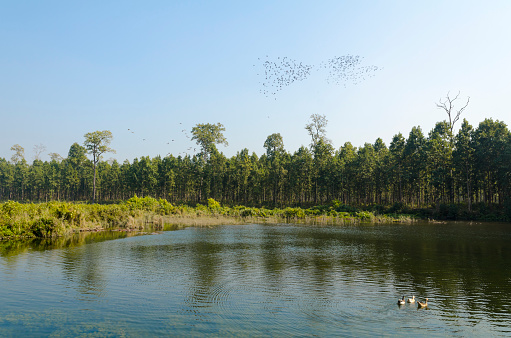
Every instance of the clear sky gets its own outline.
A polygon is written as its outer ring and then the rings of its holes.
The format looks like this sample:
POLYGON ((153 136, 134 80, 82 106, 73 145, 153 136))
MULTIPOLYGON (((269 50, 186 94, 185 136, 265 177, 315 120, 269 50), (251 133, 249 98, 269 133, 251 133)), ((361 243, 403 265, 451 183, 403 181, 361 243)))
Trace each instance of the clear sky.
POLYGON ((121 162, 143 156, 192 153, 195 146, 185 135, 198 123, 223 123, 229 147, 219 147, 229 158, 245 147, 261 156, 267 135, 281 133, 287 151, 292 152, 311 142, 305 127, 312 113, 324 115, 328 118, 327 136, 337 149, 349 140, 355 147, 382 138, 388 147, 393 135, 402 132, 406 138, 413 126, 420 126, 426 135, 436 123, 448 116, 434 105, 449 92, 460 95, 463 102, 470 96, 470 103, 463 115, 474 127, 487 117, 511 123, 511 1, 296 1, 29 1, 5 0, 0 2, 0 156, 10 160, 12 144, 21 144, 30 163, 34 157, 33 146, 42 144, 47 148, 41 159, 49 160, 48 153, 55 152, 65 157, 74 141, 83 144, 85 132, 110 129, 114 137, 111 145, 118 153, 104 156, 121 162), (374 76, 354 84, 350 82, 338 85, 326 81, 325 72, 313 71, 308 78, 290 84, 274 95, 261 94, 264 71, 262 61, 286 57, 312 66, 343 55, 363 56, 361 66, 378 66, 374 76))

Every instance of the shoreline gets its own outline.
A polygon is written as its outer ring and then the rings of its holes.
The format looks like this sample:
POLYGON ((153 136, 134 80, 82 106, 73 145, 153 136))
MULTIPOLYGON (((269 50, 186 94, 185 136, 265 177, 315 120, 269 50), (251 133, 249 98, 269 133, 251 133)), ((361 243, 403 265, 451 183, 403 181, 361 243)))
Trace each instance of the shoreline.
POLYGON ((208 205, 199 204, 195 207, 184 205, 173 205, 166 200, 147 197, 141 198, 134 196, 128 200, 117 204, 93 204, 66 202, 27 203, 27 204, 11 201, 0 203, 0 241, 18 238, 48 238, 64 236, 76 232, 95 232, 107 230, 133 231, 151 228, 157 231, 166 227, 178 227, 201 226, 210 227, 226 224, 247 224, 251 223, 272 224, 335 225, 339 226, 363 223, 410 223, 421 221, 438 223, 445 221, 411 214, 380 214, 370 211, 364 211, 336 203, 325 206, 318 206, 305 209, 288 207, 283 209, 276 208, 272 209, 237 206, 232 207, 222 206, 216 200, 208 199, 208 205))

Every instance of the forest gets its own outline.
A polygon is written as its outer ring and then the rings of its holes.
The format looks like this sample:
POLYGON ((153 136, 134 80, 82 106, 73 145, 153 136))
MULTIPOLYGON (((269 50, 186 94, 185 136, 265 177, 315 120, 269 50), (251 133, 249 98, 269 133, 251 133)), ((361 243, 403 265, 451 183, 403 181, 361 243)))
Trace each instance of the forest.
POLYGON ((349 141, 336 150, 326 136, 325 129, 327 121, 325 116, 314 114, 306 128, 311 136, 310 145, 301 147, 293 153, 286 151, 283 138, 279 133, 269 135, 264 143, 265 153, 259 156, 245 148, 229 158, 217 149, 216 144, 227 144, 222 132, 226 129, 220 124, 199 124, 192 129, 193 138, 202 150, 195 155, 143 157, 123 162, 101 160, 101 153, 111 150, 107 146, 112 135, 96 141, 99 148, 92 147, 90 138, 82 145, 75 143, 71 145, 66 158, 55 157, 50 161, 34 160, 30 165, 24 157, 23 149, 17 144, 10 149, 15 152, 10 161, 0 157, 0 201, 12 200, 22 202, 73 201, 92 201, 100 203, 114 203, 126 200, 135 195, 165 199, 174 204, 206 204, 209 197, 225 205, 238 205, 262 207, 307 207, 337 203, 345 206, 380 212, 421 212, 453 219, 498 215, 497 219, 511 219, 511 134, 504 122, 487 118, 475 128, 464 118, 457 134, 453 134, 453 120, 438 122, 426 136, 420 127, 413 127, 406 137, 400 133, 394 136, 388 147, 380 138, 356 148, 349 141))

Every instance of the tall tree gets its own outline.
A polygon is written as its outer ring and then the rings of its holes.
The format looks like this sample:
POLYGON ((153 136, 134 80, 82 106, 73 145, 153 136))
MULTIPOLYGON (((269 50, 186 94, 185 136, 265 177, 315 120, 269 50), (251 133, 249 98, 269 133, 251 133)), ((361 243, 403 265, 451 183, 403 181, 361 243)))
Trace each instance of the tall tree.
POLYGON ((216 144, 223 144, 226 146, 229 144, 223 134, 225 127, 221 123, 213 124, 207 123, 205 124, 197 124, 191 131, 192 135, 191 139, 196 141, 197 145, 201 146, 201 154, 207 161, 212 153, 217 151, 216 144))
POLYGON ((31 196, 29 197, 31 200, 35 200, 40 201, 41 193, 43 189, 44 184, 44 180, 43 163, 41 160, 34 160, 32 165, 29 169, 28 188, 31 192, 31 196))
POLYGON ((436 206, 439 211, 439 203, 453 202, 453 195, 451 194, 453 190, 452 183, 452 154, 453 148, 450 141, 451 137, 449 124, 445 121, 437 122, 434 128, 430 131, 428 139, 426 143, 428 157, 427 162, 428 172, 430 176, 430 183, 435 201, 436 206))
POLYGON ((11 158, 11 162, 15 164, 25 159, 24 154, 24 148, 19 145, 20 144, 15 144, 9 149, 12 151, 14 151, 14 153, 11 158))
POLYGON ((69 163, 76 169, 84 164, 87 160, 86 154, 88 150, 84 147, 75 142, 76 143, 72 144, 69 150, 67 160, 68 158, 69 163))
POLYGON ((479 124, 473 135, 475 163, 478 173, 478 179, 484 193, 484 201, 488 203, 502 202, 502 195, 504 178, 506 174, 506 164, 505 162, 507 149, 506 145, 510 136, 510 133, 505 123, 498 120, 486 119, 479 124))
POLYGON ((465 118, 455 140, 455 149, 453 153, 453 159, 454 165, 459 181, 465 183, 459 185, 464 187, 468 209, 470 212, 472 208, 472 187, 474 163, 474 151, 472 137, 473 139, 473 128, 465 118))
POLYGON ((269 135, 265 141, 264 146, 265 150, 266 148, 266 153, 268 157, 274 157, 284 152, 284 146, 283 139, 280 133, 274 133, 270 135, 269 135))
POLYGON ((375 142, 373 146, 375 151, 376 161, 376 165, 374 173, 376 200, 377 204, 383 204, 383 201, 387 198, 386 193, 388 189, 388 170, 387 166, 388 154, 389 152, 387 147, 381 138, 378 138, 375 142))
POLYGON ((358 169, 355 164, 357 156, 357 148, 353 146, 350 142, 345 142, 343 146, 339 149, 338 156, 338 181, 340 184, 340 192, 343 203, 347 204, 353 201, 356 193, 355 188, 356 174, 358 169))
POLYGON ((84 135, 85 138, 84 145, 87 150, 87 152, 93 156, 93 168, 94 172, 93 185, 93 201, 95 201, 96 193, 96 168, 102 154, 106 152, 110 152, 115 153, 115 150, 108 148, 113 138, 112 133, 107 130, 102 131, 97 131, 88 133, 84 135))
POLYGON ((11 198, 12 188, 14 178, 13 175, 14 167, 5 159, 0 157, 0 200, 9 199, 11 198))
POLYGON ((311 149, 315 148, 316 144, 320 141, 329 145, 330 141, 326 137, 326 128, 328 121, 325 115, 315 114, 310 115, 310 121, 305 127, 311 137, 311 149))
POLYGON ((266 153, 269 166, 269 182, 273 189, 273 204, 276 205, 279 191, 282 184, 282 179, 285 173, 285 170, 282 165, 282 159, 285 152, 284 148, 283 139, 280 133, 275 133, 268 136, 264 144, 264 148, 266 148, 266 153))
POLYGON ((313 169, 312 173, 314 177, 314 202, 317 203, 318 199, 324 197, 328 196, 329 188, 333 185, 329 184, 331 181, 331 171, 330 165, 332 162, 332 156, 334 152, 333 147, 329 143, 325 143, 323 139, 319 139, 312 149, 314 157, 313 162, 313 169))
POLYGON ((29 172, 29 168, 27 163, 24 158, 15 163, 14 178, 14 185, 17 190, 16 192, 18 196, 17 198, 23 200, 25 199, 25 191, 27 187, 28 176, 29 172))
POLYGON ((294 199, 301 203, 307 202, 310 197, 312 184, 313 160, 313 156, 309 149, 303 146, 302 146, 292 155, 290 165, 289 176, 293 178, 291 181, 294 199))
POLYGON ((405 176, 407 183, 408 197, 409 203, 413 204, 417 202, 419 206, 423 201, 423 184, 425 179, 426 167, 426 156, 425 149, 426 140, 420 127, 413 127, 406 142, 403 152, 403 164, 405 168, 405 176))
POLYGON ((404 167, 403 160, 405 144, 405 140, 402 134, 398 132, 393 138, 391 143, 389 147, 390 155, 390 166, 393 184, 395 193, 397 187, 398 195, 397 200, 394 195, 394 201, 399 200, 397 201, 402 202, 402 187, 403 171, 404 167))

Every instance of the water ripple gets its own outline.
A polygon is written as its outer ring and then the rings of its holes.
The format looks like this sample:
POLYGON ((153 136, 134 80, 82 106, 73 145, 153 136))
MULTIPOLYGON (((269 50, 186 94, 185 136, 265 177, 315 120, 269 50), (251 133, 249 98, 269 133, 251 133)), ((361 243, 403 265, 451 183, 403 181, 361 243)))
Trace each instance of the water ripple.
POLYGON ((220 227, 215 229, 189 229, 152 236, 131 237, 51 250, 26 251, 16 256, 0 257, 0 334, 12 335, 14 329, 32 322, 34 335, 69 334, 113 335, 238 336, 354 336, 378 334, 403 336, 408 335, 510 335, 511 271, 501 268, 511 259, 510 236, 498 229, 495 236, 486 228, 480 241, 472 241, 477 229, 472 227, 466 236, 444 228, 393 225, 336 227, 322 227, 245 225, 220 227), (414 303, 398 307, 396 301, 403 295, 430 299, 428 309, 419 309, 414 303), (65 329, 71 324, 76 330, 65 329))

